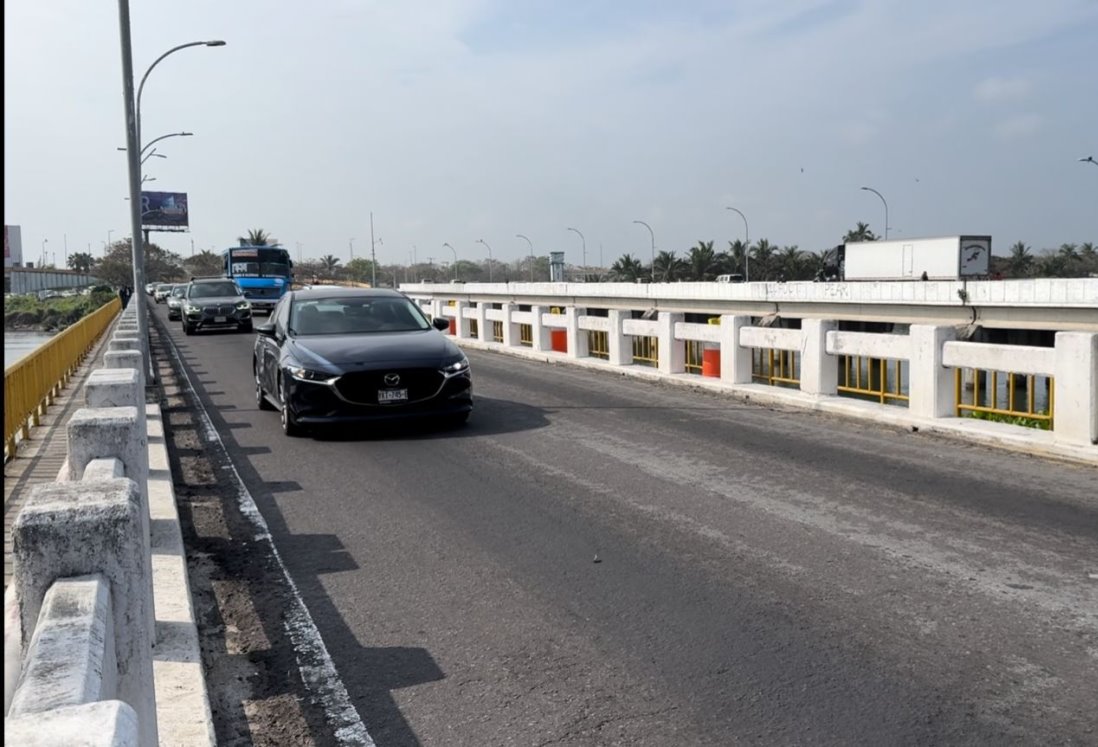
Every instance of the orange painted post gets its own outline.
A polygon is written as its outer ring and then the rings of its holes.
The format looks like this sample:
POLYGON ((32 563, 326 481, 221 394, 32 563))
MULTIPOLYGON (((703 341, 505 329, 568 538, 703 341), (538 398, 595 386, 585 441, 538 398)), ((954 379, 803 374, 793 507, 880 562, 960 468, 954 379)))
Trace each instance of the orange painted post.
MULTIPOLYGON (((719 346, 712 343, 705 343, 703 347, 702 356, 702 376, 719 378, 721 369, 720 364, 720 350, 719 346)), ((707 320, 709 325, 716 326, 720 326, 720 317, 712 317, 707 320)))
MULTIPOLYGON (((550 334, 551 350, 556 352, 567 353, 567 331, 564 329, 553 328, 550 334)), ((552 307, 550 313, 556 315, 562 314, 562 309, 559 307, 552 307)))

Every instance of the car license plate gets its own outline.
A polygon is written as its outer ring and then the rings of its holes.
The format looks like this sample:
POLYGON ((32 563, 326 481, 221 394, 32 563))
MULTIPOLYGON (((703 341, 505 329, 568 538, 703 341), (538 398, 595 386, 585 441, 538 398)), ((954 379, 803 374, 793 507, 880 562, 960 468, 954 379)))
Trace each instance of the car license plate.
POLYGON ((388 403, 403 402, 408 400, 408 390, 405 388, 400 389, 378 390, 378 403, 388 403))
POLYGON ((214 323, 220 324, 228 322, 227 321, 227 317, 225 316, 215 316, 214 319, 214 323))

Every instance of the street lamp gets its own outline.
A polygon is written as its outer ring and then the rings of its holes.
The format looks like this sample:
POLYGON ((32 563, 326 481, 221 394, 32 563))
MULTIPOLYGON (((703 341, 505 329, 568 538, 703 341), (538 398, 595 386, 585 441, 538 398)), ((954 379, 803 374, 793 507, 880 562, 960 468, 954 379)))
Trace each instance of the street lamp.
POLYGON ((734 207, 728 207, 725 209, 738 213, 743 220, 745 225, 744 277, 744 281, 749 283, 749 256, 750 250, 749 231, 747 219, 741 211, 734 207))
POLYGON ((484 245, 488 251, 489 257, 489 283, 493 282, 493 271, 492 266, 493 262, 492 257, 492 252, 491 248, 486 241, 481 238, 477 240, 477 243, 480 243, 484 245))
POLYGON ((583 281, 586 282, 587 271, 586 258, 586 248, 585 239, 582 233, 576 228, 569 227, 567 230, 574 232, 580 236, 582 244, 583 277, 583 281))
POLYGON ((457 263, 458 261, 456 251, 449 243, 444 242, 443 246, 450 249, 454 256, 454 276, 453 280, 458 280, 457 271, 457 263))
POLYGON ((634 220, 633 223, 642 225, 648 229, 651 237, 651 278, 654 283, 655 279, 655 270, 654 266, 655 252, 655 248, 654 233, 649 225, 643 221, 638 220, 634 220))
POLYGON ((42 242, 42 248, 41 255, 39 259, 39 268, 43 267, 46 263, 46 259, 47 255, 46 245, 48 242, 48 238, 44 238, 42 242))
POLYGON ((888 207, 887 202, 881 193, 870 187, 863 186, 859 189, 871 192, 877 195, 881 200, 884 206, 885 221, 884 232, 884 237, 887 241, 889 228, 888 221, 888 207))
POLYGON ((138 142, 140 144, 141 126, 141 100, 144 86, 149 75, 156 66, 163 60, 170 55, 176 52, 190 47, 201 46, 216 47, 225 46, 226 42, 222 40, 210 40, 206 41, 195 41, 176 46, 170 49, 161 55, 151 64, 142 77, 139 84, 136 99, 135 113, 138 142))
POLYGON ((526 241, 529 247, 531 260, 530 270, 531 278, 531 282, 534 282, 534 252, 531 240, 526 236, 522 234, 516 234, 516 237, 522 239, 526 241))
MULTIPOLYGON (((168 138, 175 137, 193 136, 195 134, 191 132, 179 132, 177 133, 169 133, 156 138, 150 141, 142 147, 139 152, 143 154, 155 143, 168 138)), ((118 147, 117 151, 126 151, 126 147, 118 147)))

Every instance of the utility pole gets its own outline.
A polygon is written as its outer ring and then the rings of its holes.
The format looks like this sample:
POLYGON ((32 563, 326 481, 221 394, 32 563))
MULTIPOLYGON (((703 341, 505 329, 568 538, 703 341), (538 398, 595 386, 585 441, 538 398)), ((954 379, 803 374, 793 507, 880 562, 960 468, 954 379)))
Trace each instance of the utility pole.
POLYGON ((377 287, 376 278, 376 254, 374 236, 374 230, 373 215, 371 210, 370 215, 371 247, 371 287, 375 288, 377 287))

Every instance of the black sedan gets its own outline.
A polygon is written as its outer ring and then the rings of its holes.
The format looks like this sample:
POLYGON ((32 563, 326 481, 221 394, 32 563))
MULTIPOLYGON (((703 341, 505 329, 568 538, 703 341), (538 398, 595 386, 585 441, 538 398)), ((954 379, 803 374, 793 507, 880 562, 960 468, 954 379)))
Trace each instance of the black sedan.
POLYGON ((279 409, 284 433, 297 436, 305 427, 317 425, 362 424, 427 418, 456 426, 466 421, 473 407, 469 361, 459 348, 439 330, 448 328, 448 319, 429 320, 414 302, 395 290, 328 287, 286 292, 272 313, 269 323, 257 326, 253 361, 257 404, 260 409, 279 409))

